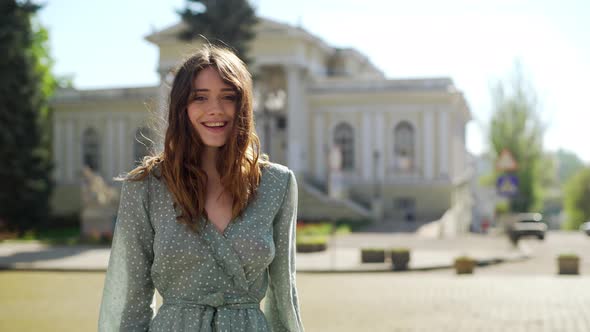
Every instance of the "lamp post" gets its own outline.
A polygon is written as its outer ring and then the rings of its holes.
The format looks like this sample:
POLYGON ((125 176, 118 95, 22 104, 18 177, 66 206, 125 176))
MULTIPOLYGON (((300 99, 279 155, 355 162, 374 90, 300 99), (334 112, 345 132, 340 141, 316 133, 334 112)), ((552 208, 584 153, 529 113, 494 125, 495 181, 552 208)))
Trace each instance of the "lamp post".
POLYGON ((270 124, 271 120, 278 111, 284 109, 286 98, 286 94, 284 90, 281 89, 273 91, 267 93, 262 103, 262 108, 260 111, 259 107, 255 107, 255 110, 257 110, 261 113, 264 123, 264 152, 270 155, 271 149, 272 148, 271 141, 271 128, 270 124))

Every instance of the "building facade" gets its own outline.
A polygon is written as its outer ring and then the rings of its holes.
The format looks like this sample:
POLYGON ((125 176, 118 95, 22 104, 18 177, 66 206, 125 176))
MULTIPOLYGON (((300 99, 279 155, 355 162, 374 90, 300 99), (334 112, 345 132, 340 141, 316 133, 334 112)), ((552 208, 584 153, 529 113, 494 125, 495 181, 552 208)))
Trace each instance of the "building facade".
MULTIPOLYGON (((390 80, 359 51, 332 47, 303 29, 262 18, 256 28, 256 37, 251 46, 251 70, 255 78, 255 106, 256 126, 263 152, 268 153, 271 160, 289 166, 297 175, 300 197, 299 218, 374 218, 382 222, 400 222, 404 220, 437 220, 450 210, 470 209, 468 195, 470 172, 465 144, 465 127, 472 117, 462 94, 448 78, 390 80)), ((146 38, 159 48, 158 72, 161 78, 159 86, 154 87, 100 90, 61 90, 53 102, 55 111, 54 128, 55 179, 58 185, 53 203, 56 213, 70 213, 80 210, 79 193, 81 167, 86 164, 109 181, 115 176, 129 170, 152 143, 143 136, 158 142, 149 120, 155 117, 165 118, 168 88, 173 78, 173 70, 198 44, 181 41, 176 36, 184 27, 181 23, 150 35, 146 38)), ((467 228, 462 220, 457 228, 467 228)))

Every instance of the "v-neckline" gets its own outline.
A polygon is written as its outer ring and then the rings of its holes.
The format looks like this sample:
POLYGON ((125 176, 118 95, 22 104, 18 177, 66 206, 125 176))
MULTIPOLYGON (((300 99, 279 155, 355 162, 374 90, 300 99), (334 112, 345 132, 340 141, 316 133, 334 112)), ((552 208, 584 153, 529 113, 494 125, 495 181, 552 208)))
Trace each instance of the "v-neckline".
POLYGON ((236 219, 237 218, 234 218, 230 219, 229 223, 227 224, 223 230, 221 230, 207 217, 203 216, 203 219, 208 226, 213 227, 213 231, 224 237, 227 237, 228 233, 228 229, 229 230, 236 219))

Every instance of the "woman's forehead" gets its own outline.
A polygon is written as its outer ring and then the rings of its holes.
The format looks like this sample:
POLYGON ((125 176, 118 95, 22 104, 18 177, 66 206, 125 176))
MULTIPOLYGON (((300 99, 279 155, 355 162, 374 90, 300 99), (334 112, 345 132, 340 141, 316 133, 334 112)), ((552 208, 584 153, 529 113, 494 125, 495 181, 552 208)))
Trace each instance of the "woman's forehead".
POLYGON ((209 90, 213 89, 220 90, 230 90, 234 91, 236 90, 234 86, 228 82, 225 82, 215 67, 207 67, 200 71, 196 76, 193 81, 193 90, 202 90, 204 89, 209 90))

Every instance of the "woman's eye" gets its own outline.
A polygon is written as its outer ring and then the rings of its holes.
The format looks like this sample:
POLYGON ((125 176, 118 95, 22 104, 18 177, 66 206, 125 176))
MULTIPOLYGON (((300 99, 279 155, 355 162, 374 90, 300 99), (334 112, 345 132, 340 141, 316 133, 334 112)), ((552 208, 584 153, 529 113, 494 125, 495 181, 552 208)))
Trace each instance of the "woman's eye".
POLYGON ((203 96, 195 96, 193 99, 193 100, 198 101, 203 101, 207 99, 203 96))
POLYGON ((237 96, 233 95, 226 95, 228 96, 224 96, 223 99, 228 101, 232 101, 232 102, 237 100, 237 96))

